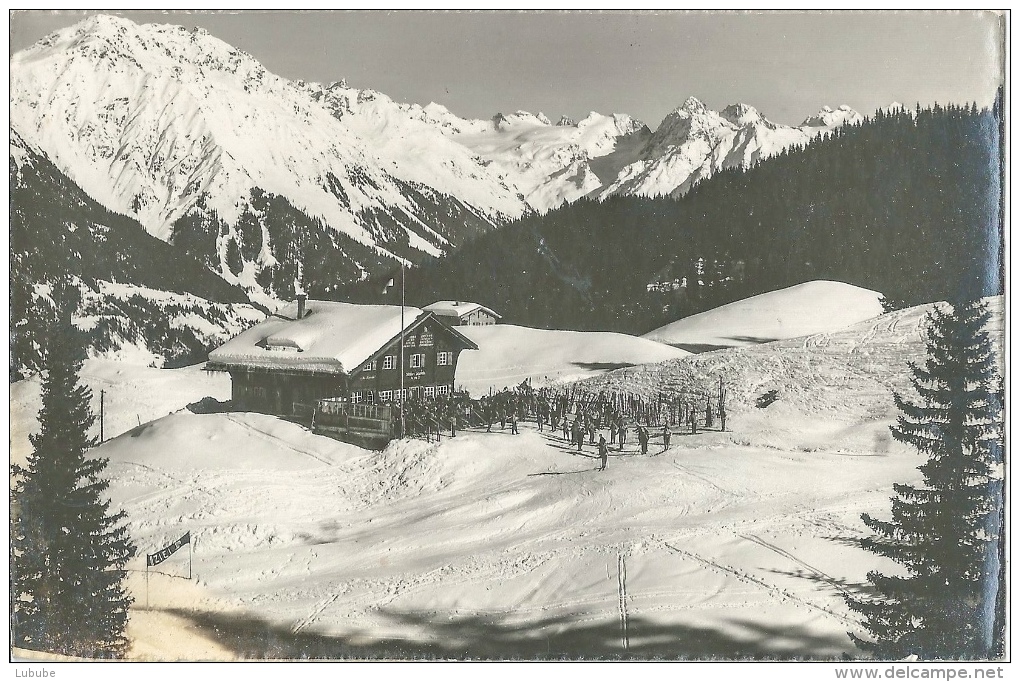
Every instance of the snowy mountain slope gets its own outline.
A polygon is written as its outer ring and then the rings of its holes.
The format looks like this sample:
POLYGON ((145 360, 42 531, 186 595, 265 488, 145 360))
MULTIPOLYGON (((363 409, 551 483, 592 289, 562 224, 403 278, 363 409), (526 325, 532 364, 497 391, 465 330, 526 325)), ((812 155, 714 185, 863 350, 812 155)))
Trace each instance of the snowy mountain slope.
POLYGON ((808 118, 802 126, 795 128, 776 124, 766 119, 753 107, 746 104, 731 105, 720 112, 711 111, 697 98, 691 97, 665 118, 648 142, 639 159, 621 169, 617 177, 598 192, 599 197, 621 194, 648 196, 682 195, 700 181, 723 169, 748 166, 774 155, 792 146, 806 144, 813 138, 837 126, 864 120, 861 116, 844 105, 835 113, 826 106, 817 116, 808 118))
POLYGON ((880 293, 843 283, 819 280, 805 283, 751 297, 676 321, 645 334, 645 338, 680 347, 693 346, 724 347, 741 346, 835 331, 882 314, 880 293))
POLYGON ((10 319, 12 327, 11 377, 38 370, 49 323, 55 313, 52 298, 53 286, 70 278, 79 297, 77 325, 86 331, 87 350, 94 356, 132 356, 135 361, 160 365, 199 361, 206 351, 261 316, 239 287, 231 286, 183 250, 152 237, 133 219, 113 213, 97 203, 51 163, 45 154, 13 133, 10 146, 10 319))
POLYGON ((457 140, 512 180, 531 206, 540 211, 545 211, 588 194, 598 189, 624 165, 632 159, 624 156, 607 164, 607 158, 622 147, 632 150, 641 146, 652 134, 645 125, 624 114, 606 116, 593 112, 579 122, 552 125, 544 115, 518 112, 508 116, 496 115, 491 122, 465 121, 443 128, 457 140))
MULTIPOLYGON (((860 514, 887 515, 892 484, 919 481, 922 456, 887 435, 897 413, 891 394, 909 387, 908 362, 923 359, 924 305, 879 316, 837 332, 697 355, 617 370, 575 385, 582 392, 620 391, 650 398, 687 386, 713 385, 722 376, 729 390, 727 431, 676 432, 667 451, 658 437, 645 457, 634 443, 610 451, 608 470, 596 472, 594 447, 568 448, 560 437, 523 420, 520 435, 471 428, 436 443, 405 439, 375 453, 310 433, 299 424, 251 413, 194 414, 183 410, 130 428, 132 400, 153 417, 208 396, 227 396, 224 378, 187 370, 150 370, 90 361, 83 372, 90 387, 107 389, 107 417, 130 430, 95 451, 108 459, 113 507, 127 511, 132 536, 142 550, 127 568, 137 607, 131 618, 132 658, 179 660, 183 658, 491 657, 786 658, 829 659, 859 654, 846 634, 863 630, 842 599, 846 584, 861 583, 870 569, 889 570, 882 560, 847 541, 866 533, 860 514), (145 609, 144 557, 187 531, 192 532, 192 580, 187 580, 189 555, 177 553, 150 575, 150 607, 145 609), (756 397, 774 388, 780 399, 763 409, 755 407, 756 397)), ((38 382, 20 382, 12 387, 12 415, 30 415, 38 400, 38 382)), ((989 328, 1001 357, 1004 307, 1002 297, 994 297, 989 328)))
POLYGON ((11 57, 11 123, 27 141, 46 151, 57 166, 105 206, 137 218, 153 235, 174 242, 181 218, 200 216, 211 221, 217 237, 198 254, 216 263, 224 277, 252 288, 271 289, 257 276, 294 255, 277 248, 265 224, 256 237, 240 233, 238 224, 251 209, 255 193, 278 198, 347 239, 333 246, 352 257, 355 272, 373 264, 356 247, 390 258, 439 253, 465 236, 524 213, 528 206, 496 177, 461 151, 458 158, 446 152, 459 149, 437 133, 424 141, 441 149, 407 150, 398 158, 385 158, 386 147, 368 145, 327 96, 329 91, 273 76, 248 55, 204 33, 171 26, 139 25, 110 16, 94 16, 11 57), (228 264, 229 242, 242 246, 243 264, 228 264), (441 159, 417 164, 399 163, 410 158, 441 159), (454 189, 464 200, 443 191, 454 189))
POLYGON ((857 116, 848 110, 824 111, 799 129, 773 125, 742 104, 715 115, 693 98, 666 119, 655 134, 630 116, 590 114, 578 123, 563 118, 554 126, 545 115, 522 112, 480 120, 461 119, 440 105, 400 104, 377 92, 352 88, 341 82, 325 86, 275 77, 250 56, 201 31, 161 25, 137 25, 120 17, 95 16, 48 37, 11 58, 11 122, 27 142, 46 152, 58 168, 109 209, 135 217, 156 237, 179 244, 232 281, 259 295, 289 297, 296 259, 302 255, 316 264, 306 270, 312 289, 325 290, 328 281, 359 279, 392 265, 394 257, 412 261, 449 251, 469 236, 535 209, 543 211, 583 196, 678 194, 720 168, 750 163, 857 116))
MULTIPOLYGON (((603 657, 627 653, 638 656, 836 658, 855 649, 846 634, 861 628, 842 600, 843 585, 859 582, 881 562, 844 539, 865 532, 860 513, 885 513, 892 483, 917 481, 919 457, 887 436, 895 411, 890 392, 907 381, 906 361, 923 357, 918 324, 926 308, 890 314, 837 334, 697 355, 612 372, 578 385, 583 391, 615 390, 654 396, 674 384, 725 378, 732 391, 727 432, 677 433, 668 451, 655 438, 649 456, 641 456, 635 443, 611 451, 607 471, 594 472, 594 447, 578 453, 558 437, 522 421, 520 436, 464 429, 438 444, 408 439, 376 454, 312 434, 295 424, 262 415, 177 413, 133 429, 97 450, 108 459, 114 507, 127 510, 132 536, 147 552, 191 531, 194 581, 187 582, 187 556, 170 557, 150 587, 151 608, 132 620, 139 655, 173 660, 187 654, 191 637, 212 639, 225 657, 436 656, 603 657), (753 405, 757 394, 780 387, 780 400, 761 411, 753 405), (622 618, 627 620, 629 649, 624 649, 622 618), (179 584, 194 588, 182 602, 179 584)), ((130 589, 144 595, 142 555, 130 589)))
POLYGON ((488 326, 464 326, 457 329, 479 346, 479 350, 461 353, 457 368, 456 385, 476 395, 487 393, 490 388, 496 391, 515 386, 528 379, 535 387, 575 380, 623 366, 657 362, 685 356, 688 352, 628 334, 605 332, 586 332, 540 329, 501 324, 488 326))

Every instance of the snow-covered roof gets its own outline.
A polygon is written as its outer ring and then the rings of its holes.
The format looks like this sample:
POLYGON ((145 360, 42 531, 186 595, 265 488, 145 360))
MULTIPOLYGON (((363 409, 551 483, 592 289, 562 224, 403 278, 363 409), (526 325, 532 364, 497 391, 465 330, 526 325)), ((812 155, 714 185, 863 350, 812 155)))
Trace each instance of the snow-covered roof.
MULTIPOLYGON (((314 371, 350 373, 401 333, 401 307, 388 305, 358 305, 349 303, 309 300, 306 304, 306 314, 301 320, 296 320, 297 304, 292 302, 276 315, 233 338, 209 354, 209 362, 217 365, 256 367, 266 369, 296 369, 314 371)), ((407 330, 428 314, 416 307, 404 307, 404 325, 407 330)))
POLYGON ((434 303, 424 307, 424 310, 429 311, 442 316, 462 318, 464 316, 477 310, 481 310, 491 315, 498 320, 502 317, 490 309, 477 303, 461 301, 438 301, 434 303))

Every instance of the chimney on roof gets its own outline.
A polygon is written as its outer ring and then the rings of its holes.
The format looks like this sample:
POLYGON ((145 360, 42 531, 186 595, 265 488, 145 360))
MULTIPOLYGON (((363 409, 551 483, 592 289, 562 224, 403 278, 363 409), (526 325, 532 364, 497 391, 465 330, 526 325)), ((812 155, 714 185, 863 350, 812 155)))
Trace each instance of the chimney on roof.
POLYGON ((297 309, 297 319, 302 319, 305 315, 305 306, 307 295, 303 292, 299 292, 296 296, 298 306, 297 309))

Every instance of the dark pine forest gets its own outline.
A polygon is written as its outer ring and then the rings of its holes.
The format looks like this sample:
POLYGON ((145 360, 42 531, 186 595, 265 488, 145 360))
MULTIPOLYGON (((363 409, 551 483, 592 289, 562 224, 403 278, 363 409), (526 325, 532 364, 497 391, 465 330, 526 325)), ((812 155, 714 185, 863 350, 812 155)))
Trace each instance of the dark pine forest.
MULTIPOLYGON (((483 234, 450 254, 406 271, 407 303, 422 306, 438 299, 465 299, 493 307, 508 322, 541 327, 645 333, 657 326, 740 298, 816 279, 837 280, 883 292, 890 307, 989 295, 1003 292, 1002 149, 1001 105, 988 109, 952 105, 877 113, 863 123, 844 127, 805 147, 794 148, 753 167, 720 172, 681 198, 612 197, 601 202, 583 200, 542 215, 530 215, 501 229, 483 234)), ((394 303, 393 290, 384 298, 379 278, 341 290, 339 299, 394 303)))

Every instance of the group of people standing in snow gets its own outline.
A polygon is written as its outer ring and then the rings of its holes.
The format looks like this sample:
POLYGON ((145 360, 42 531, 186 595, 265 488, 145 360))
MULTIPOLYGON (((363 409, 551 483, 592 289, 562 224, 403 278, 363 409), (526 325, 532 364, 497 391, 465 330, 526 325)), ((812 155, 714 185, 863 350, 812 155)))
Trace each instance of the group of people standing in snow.
POLYGON ((721 385, 718 398, 699 394, 692 398, 664 397, 652 401, 637 395, 603 391, 596 394, 583 393, 575 387, 563 390, 548 388, 535 389, 527 382, 472 400, 464 392, 448 397, 407 401, 404 406, 408 435, 437 435, 446 428, 454 436, 458 427, 484 426, 486 432, 492 432, 497 422, 501 431, 517 436, 519 420, 533 420, 539 432, 558 434, 581 454, 586 444, 596 447, 600 460, 600 470, 605 470, 611 445, 623 453, 631 431, 635 433, 640 453, 647 456, 652 439, 661 438, 662 452, 669 449, 674 428, 696 434, 700 428, 713 428, 717 416, 725 430, 725 395, 721 385), (607 430, 609 441, 602 432, 607 430))

